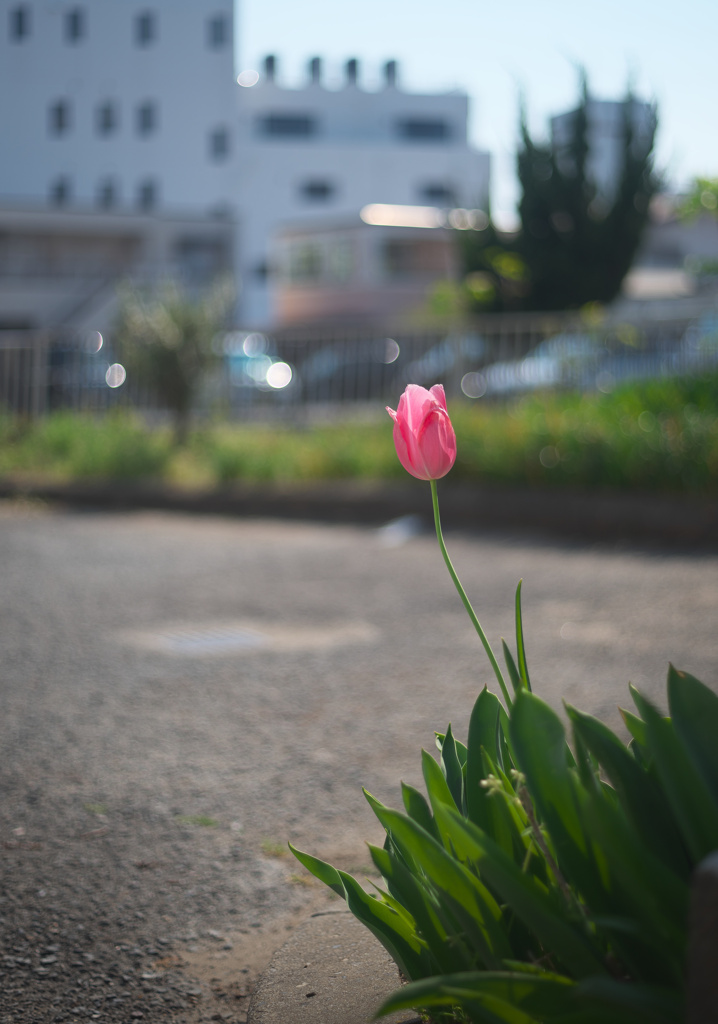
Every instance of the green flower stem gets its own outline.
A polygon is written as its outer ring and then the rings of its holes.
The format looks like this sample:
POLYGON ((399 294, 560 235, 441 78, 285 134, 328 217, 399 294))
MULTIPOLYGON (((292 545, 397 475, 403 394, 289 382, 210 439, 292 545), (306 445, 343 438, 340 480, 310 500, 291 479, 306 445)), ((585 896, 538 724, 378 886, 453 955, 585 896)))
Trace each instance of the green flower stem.
POLYGON ((486 652, 502 691, 507 707, 511 706, 510 696, 500 668, 485 634, 452 564, 445 545, 441 527, 437 487, 436 480, 430 480, 435 526, 439 546, 450 575, 467 612, 486 652))

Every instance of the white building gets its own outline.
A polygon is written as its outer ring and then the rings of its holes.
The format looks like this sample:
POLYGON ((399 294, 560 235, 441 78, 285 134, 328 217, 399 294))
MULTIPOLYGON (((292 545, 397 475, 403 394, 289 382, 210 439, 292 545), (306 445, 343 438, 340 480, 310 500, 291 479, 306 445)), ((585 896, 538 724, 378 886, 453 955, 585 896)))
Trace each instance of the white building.
POLYGON ((236 189, 232 167, 235 94, 233 60, 233 0, 104 0, 100 3, 77 0, 0 0, 0 137, 4 142, 0 173, 1 203, 170 211, 176 213, 208 213, 224 208, 236 189))
POLYGON ((295 224, 357 219, 364 205, 379 204, 487 207, 490 157, 469 148, 466 132, 468 101, 464 94, 424 95, 407 93, 398 87, 395 62, 386 65, 384 87, 373 93, 360 88, 357 61, 348 61, 344 87, 332 91, 322 84, 320 61, 312 60, 309 80, 298 89, 282 87, 272 58, 255 86, 240 89, 234 74, 233 0, 0 0, 0 327, 53 326, 58 322, 86 326, 102 315, 109 319, 116 275, 177 273, 198 283, 216 271, 233 271, 239 292, 238 319, 248 325, 270 325, 276 313, 276 283, 272 273, 278 238, 295 224))
POLYGON ((235 243, 232 213, 236 184, 234 161, 235 98, 232 0, 102 0, 102 4, 69 0, 0 0, 0 137, 4 142, 0 166, 0 327, 108 327, 112 319, 117 281, 126 276, 158 277, 171 274, 198 285, 231 268, 235 243))
POLYGON ((487 208, 490 164, 489 154, 472 149, 467 142, 468 97, 463 93, 419 94, 407 92, 398 87, 396 62, 385 64, 383 89, 371 92, 361 88, 357 60, 346 62, 344 87, 332 91, 323 85, 320 58, 310 61, 308 81, 298 89, 286 88, 279 83, 275 58, 268 57, 258 82, 240 90, 238 136, 239 251, 237 261, 242 282, 242 315, 246 324, 262 325, 272 319, 276 308, 275 241, 298 224, 305 229, 310 218, 321 231, 322 225, 355 220, 366 205, 381 204, 487 208))

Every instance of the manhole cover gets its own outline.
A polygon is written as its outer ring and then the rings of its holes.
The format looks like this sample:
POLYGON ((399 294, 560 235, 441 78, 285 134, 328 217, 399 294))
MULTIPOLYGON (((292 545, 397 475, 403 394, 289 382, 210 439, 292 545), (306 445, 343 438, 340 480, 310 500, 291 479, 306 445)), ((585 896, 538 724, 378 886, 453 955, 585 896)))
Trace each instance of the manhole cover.
POLYGON ((304 650, 323 649, 349 644, 375 641, 380 633, 374 626, 361 622, 344 622, 324 625, 320 627, 294 623, 265 623, 241 621, 233 623, 175 624, 144 631, 123 632, 118 638, 123 642, 157 652, 182 656, 200 656, 230 654, 235 652, 261 650, 304 650))
POLYGON ((264 646, 270 641, 260 633, 241 628, 228 626, 202 629, 178 629, 155 633, 155 646, 171 653, 191 655, 254 648, 264 646))

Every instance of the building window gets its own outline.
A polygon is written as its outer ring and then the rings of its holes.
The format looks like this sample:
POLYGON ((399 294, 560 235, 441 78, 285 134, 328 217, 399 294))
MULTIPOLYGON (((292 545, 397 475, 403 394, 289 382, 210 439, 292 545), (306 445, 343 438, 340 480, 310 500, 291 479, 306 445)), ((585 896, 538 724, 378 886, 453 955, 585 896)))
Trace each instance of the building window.
POLYGON ((446 247, 442 242, 425 239, 407 240, 388 240, 383 243, 381 250, 381 260, 384 277, 391 280, 403 279, 415 277, 422 278, 435 276, 446 273, 447 262, 446 247))
POLYGON ((312 179, 303 183, 300 187, 299 191, 302 198, 311 202, 324 202, 330 200, 334 195, 336 191, 335 185, 330 181, 319 179, 312 179))
POLYGON ((292 244, 289 249, 288 274, 289 280, 293 283, 307 283, 320 281, 322 274, 322 251, 320 245, 314 242, 304 241, 299 241, 292 244))
POLYGON ((52 182, 49 189, 49 199, 51 204, 55 206, 64 206, 68 204, 71 198, 71 183, 68 177, 62 176, 52 182))
POLYGON ((413 141, 443 141, 449 139, 451 135, 450 125, 445 121, 441 119, 417 118, 400 119, 396 124, 396 130, 400 138, 413 141))
POLYGON ((208 46, 212 49, 221 49, 229 42, 229 32, 227 19, 223 13, 209 18, 207 22, 207 38, 208 46))
POLYGON ((20 41, 28 37, 30 33, 30 11, 28 5, 20 5, 10 10, 9 15, 9 36, 12 41, 20 41))
POLYGON ((51 135, 56 136, 60 136, 66 134, 70 128, 70 103, 66 100, 60 100, 50 106, 49 111, 49 130, 51 135))
POLYGON ((156 207, 158 202, 158 187, 156 182, 152 179, 148 179, 140 183, 137 192, 137 206, 144 211, 150 211, 156 207))
POLYGON ((137 46, 144 47, 148 46, 156 41, 157 33, 157 28, 156 17, 154 13, 146 11, 136 16, 135 23, 135 41, 137 46))
POLYGON ((220 161, 226 159, 229 153, 229 134, 226 128, 219 128, 210 132, 209 139, 209 148, 210 158, 216 161, 220 161))
POLYGON ((107 101, 98 107, 96 117, 96 127, 98 134, 105 136, 111 134, 117 129, 119 122, 117 107, 115 103, 111 101, 107 101))
POLYGON ((146 101, 138 106, 136 113, 136 127, 137 133, 141 136, 147 136, 156 131, 158 122, 158 117, 156 104, 152 101, 146 101))
POLYGON ((429 202, 446 206, 451 206, 455 205, 455 194, 453 189, 449 186, 439 183, 431 183, 419 188, 419 197, 424 200, 429 202))
POLYGON ((97 194, 97 202, 98 206, 104 209, 109 209, 117 206, 118 196, 118 190, 115 182, 111 179, 107 179, 99 183, 97 194))
POLYGON ((80 8, 74 8, 66 13, 65 18, 65 38, 68 43, 76 43, 86 34, 85 23, 85 16, 84 11, 80 8))
POLYGON ((315 118, 309 115, 288 113, 277 113, 266 115, 259 118, 257 124, 260 134, 272 137, 297 138, 306 138, 317 134, 317 123, 315 118))

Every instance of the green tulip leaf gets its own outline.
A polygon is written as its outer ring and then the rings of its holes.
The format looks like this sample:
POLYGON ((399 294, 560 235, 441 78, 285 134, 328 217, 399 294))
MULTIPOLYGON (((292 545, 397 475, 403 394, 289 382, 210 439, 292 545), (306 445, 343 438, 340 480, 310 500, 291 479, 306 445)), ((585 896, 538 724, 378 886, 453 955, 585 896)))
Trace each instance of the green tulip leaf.
POLYGON ((690 866, 669 805, 661 788, 636 760, 611 730, 596 718, 567 705, 566 710, 572 724, 576 740, 580 739, 596 758, 615 790, 623 810, 646 846, 682 878, 688 878, 690 866))
POLYGON ((458 809, 464 811, 464 781, 461 761, 460 761, 450 724, 441 746, 441 768, 453 799, 458 809))
POLYGON ((369 845, 369 850, 375 865, 393 889, 400 897, 404 905, 415 921, 419 935, 426 943, 439 971, 451 971, 462 965, 462 969, 470 969, 473 965, 473 959, 461 937, 448 933, 437 914, 435 893, 427 891, 426 885, 422 886, 418 878, 395 858, 391 857, 384 849, 369 845))
POLYGON ((311 874, 328 886, 336 893, 343 898, 346 898, 344 887, 339 873, 334 867, 323 861, 309 854, 300 851, 289 843, 289 848, 293 854, 311 874))
POLYGON ((401 786, 404 805, 408 815, 437 840, 441 839, 428 803, 422 793, 411 786, 402 782, 401 786))
POLYGON ((512 654, 505 640, 502 638, 501 642, 504 658, 509 675, 510 680, 515 694, 524 687, 524 683, 520 675, 512 654))
POLYGON ((445 829, 451 837, 452 844, 459 858, 476 865, 482 876, 513 911, 536 936, 544 952, 555 955, 567 969, 577 977, 606 972, 605 968, 591 946, 589 939, 582 929, 570 923, 567 908, 559 894, 550 892, 535 878, 524 873, 519 865, 483 832, 450 808, 444 806, 438 814, 440 828, 445 829))
POLYGON ((528 691, 532 689, 528 672, 524 643, 524 638, 522 621, 521 600, 522 579, 518 581, 515 600, 516 636, 518 659, 518 666, 522 682, 528 691))
POLYGON ((486 750, 493 762, 498 761, 498 731, 500 727, 499 711, 501 704, 496 695, 484 688, 480 693, 474 705, 470 720, 467 748, 466 777, 466 793, 467 815, 477 826, 489 828, 491 820, 491 813, 487 803, 488 793, 481 784, 484 779, 484 763, 482 751, 486 750))
MULTIPOLYGON (((502 912, 495 899, 477 875, 469 870, 444 847, 406 815, 386 807, 367 795, 375 814, 394 839, 408 850, 431 886, 442 893, 439 908, 448 901, 452 902, 454 916, 459 915, 465 928, 471 932, 479 955, 485 965, 497 967, 502 958, 511 955, 511 949, 501 924, 502 912)), ((453 813, 459 814, 453 806, 453 813)))
POLYGON ((663 717, 653 705, 634 690, 632 694, 645 723, 647 743, 656 767, 657 772, 685 842, 695 862, 718 848, 718 810, 710 789, 691 757, 686 746, 670 720, 663 717))
POLYGON ((718 696, 697 679, 688 673, 677 670, 670 664, 668 674, 668 699, 674 728, 690 758, 711 792, 714 805, 718 805, 718 696))
POLYGON ((385 947, 407 978, 416 979, 426 975, 430 968, 430 963, 425 946, 417 937, 415 927, 384 903, 371 897, 353 877, 344 872, 339 872, 346 894, 347 905, 351 911, 362 923, 366 925, 385 947))

